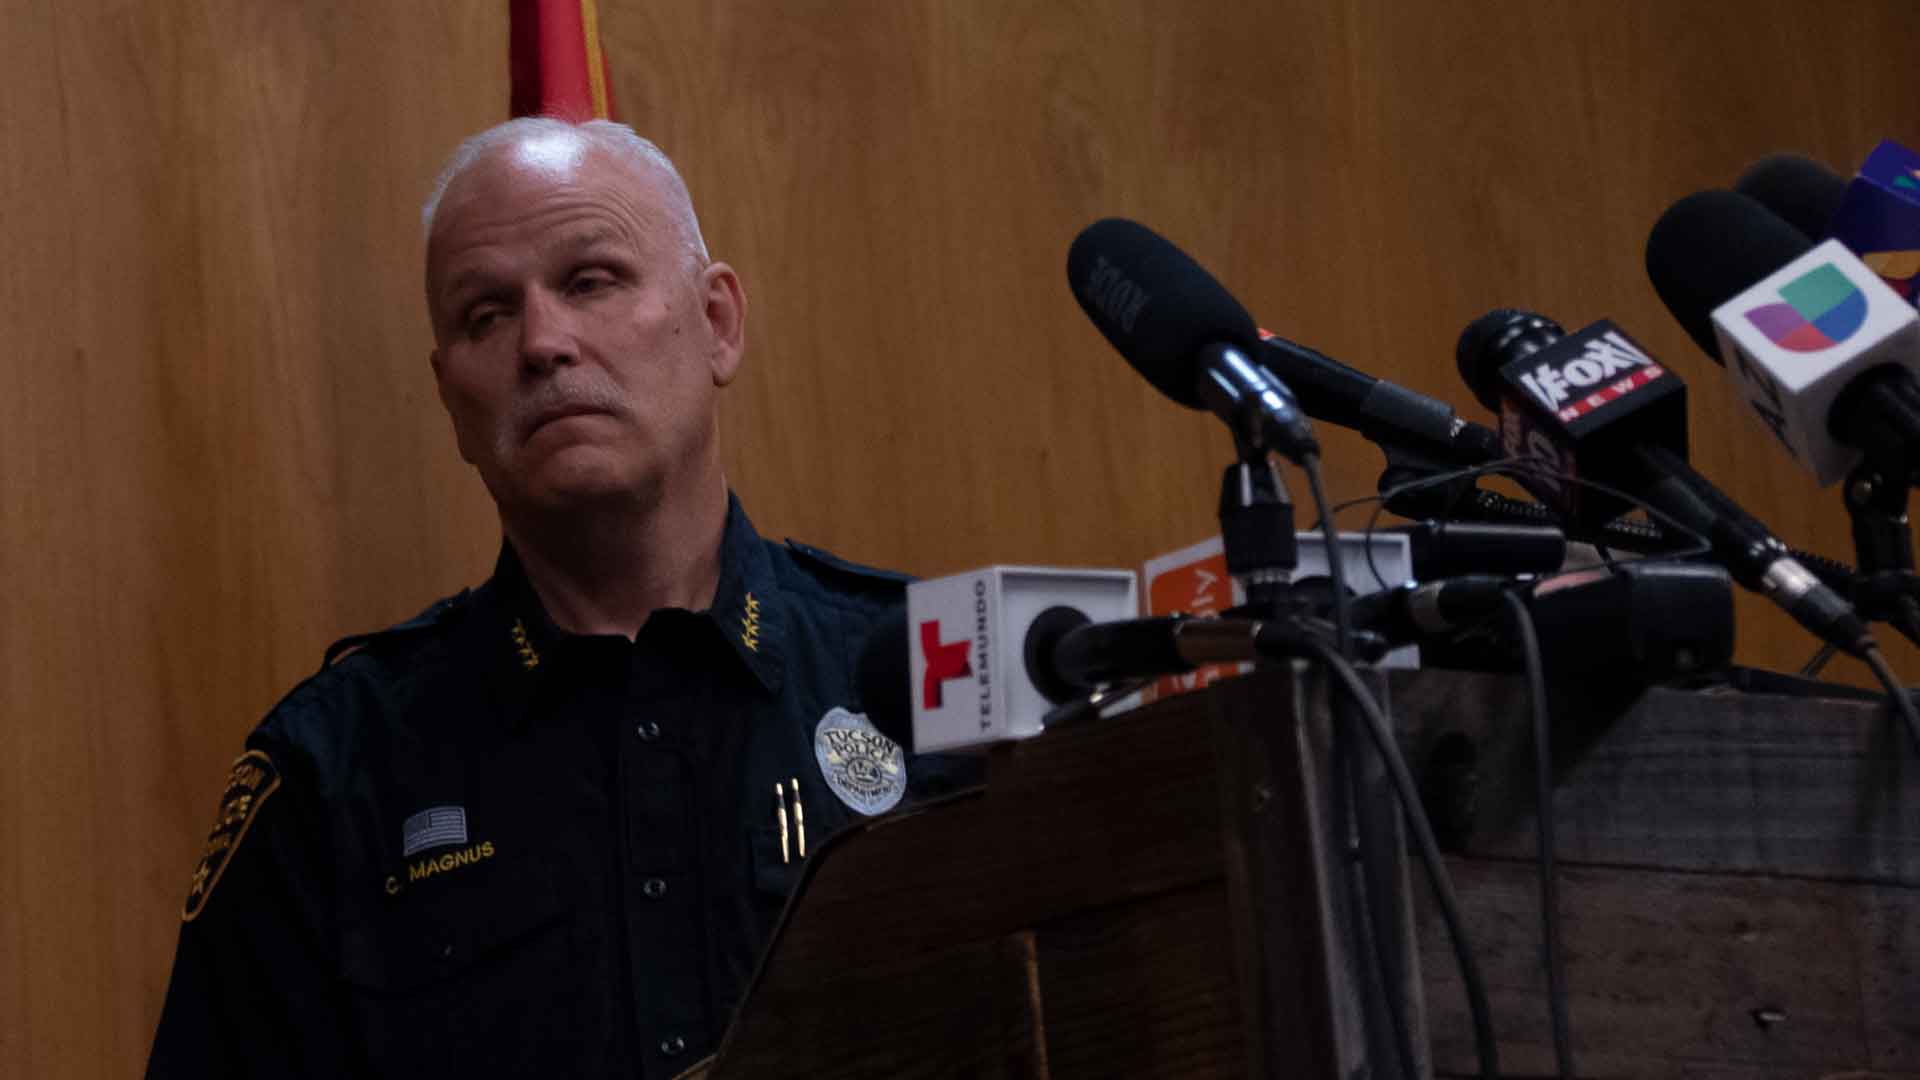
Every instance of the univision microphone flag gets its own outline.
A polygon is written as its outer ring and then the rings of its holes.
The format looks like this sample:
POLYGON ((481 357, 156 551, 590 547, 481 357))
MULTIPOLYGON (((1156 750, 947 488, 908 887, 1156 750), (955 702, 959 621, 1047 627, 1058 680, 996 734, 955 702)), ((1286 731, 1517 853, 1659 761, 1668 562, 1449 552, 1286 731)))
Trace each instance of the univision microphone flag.
POLYGON ((604 56, 601 49, 596 0, 510 0, 510 111, 512 116, 551 116, 575 122, 613 118, 612 99, 604 56))

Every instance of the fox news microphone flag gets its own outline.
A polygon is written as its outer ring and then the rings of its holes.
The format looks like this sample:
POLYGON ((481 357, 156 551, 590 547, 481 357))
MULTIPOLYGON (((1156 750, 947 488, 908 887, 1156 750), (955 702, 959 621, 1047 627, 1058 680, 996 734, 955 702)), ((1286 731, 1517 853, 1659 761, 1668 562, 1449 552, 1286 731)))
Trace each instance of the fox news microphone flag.
POLYGON ((615 118, 605 59, 601 49, 596 0, 509 0, 510 26, 510 111, 512 116, 551 116, 574 122, 615 118))

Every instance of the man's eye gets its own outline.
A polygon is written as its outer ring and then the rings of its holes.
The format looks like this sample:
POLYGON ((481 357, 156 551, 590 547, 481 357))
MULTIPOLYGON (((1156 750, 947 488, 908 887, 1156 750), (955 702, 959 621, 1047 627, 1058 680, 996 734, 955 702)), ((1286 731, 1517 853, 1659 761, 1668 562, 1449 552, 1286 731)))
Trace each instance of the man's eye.
POLYGON ((569 291, 575 295, 588 295, 601 290, 611 283, 610 279, 604 274, 582 274, 574 277, 569 286, 569 291))
POLYGON ((479 336, 492 327, 499 315, 498 309, 492 308, 479 308, 468 314, 465 323, 465 330, 469 336, 479 336))

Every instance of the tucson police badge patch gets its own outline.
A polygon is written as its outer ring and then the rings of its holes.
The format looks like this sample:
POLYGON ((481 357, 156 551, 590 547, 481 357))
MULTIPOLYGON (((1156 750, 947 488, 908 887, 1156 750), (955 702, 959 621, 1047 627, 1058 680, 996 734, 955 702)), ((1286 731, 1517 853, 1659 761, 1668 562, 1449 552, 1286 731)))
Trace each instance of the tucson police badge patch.
POLYGON ((227 865, 265 801, 279 787, 280 779, 277 770, 267 755, 260 750, 249 750, 234 761, 220 804, 217 818, 208 836, 203 854, 192 877, 189 895, 182 909, 182 921, 192 921, 200 913, 227 865))
POLYGON ((865 716, 836 706, 825 714, 816 728, 815 747, 816 759, 829 787, 842 802, 861 814, 871 816, 889 811, 899 803, 906 789, 907 774, 902 748, 876 729, 865 716))

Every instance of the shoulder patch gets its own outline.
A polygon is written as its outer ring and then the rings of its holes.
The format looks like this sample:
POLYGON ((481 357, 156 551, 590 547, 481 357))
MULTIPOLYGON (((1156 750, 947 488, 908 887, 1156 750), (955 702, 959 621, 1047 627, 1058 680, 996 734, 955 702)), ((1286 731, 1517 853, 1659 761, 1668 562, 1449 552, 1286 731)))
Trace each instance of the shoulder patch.
POLYGON ((280 775, 268 755, 261 750, 248 750, 235 760, 221 798, 218 813, 200 860, 192 877, 189 894, 182 909, 182 922, 192 922, 203 909, 229 862, 266 800, 280 785, 280 775))
POLYGON ((864 565, 845 560, 819 548, 789 538, 784 544, 800 565, 812 572, 870 588, 892 591, 915 580, 911 575, 864 565))
POLYGON ((373 642, 395 636, 412 634, 439 626, 461 607, 472 591, 463 589, 460 593, 438 600, 416 615, 398 624, 379 630, 346 636, 330 644, 325 651, 321 667, 323 671, 345 657, 373 642))

